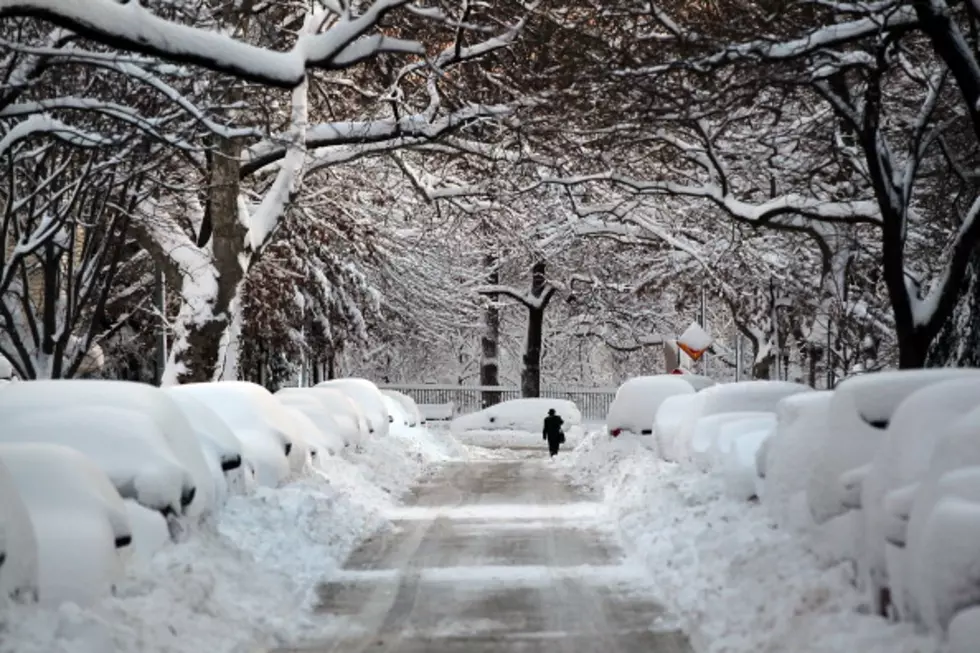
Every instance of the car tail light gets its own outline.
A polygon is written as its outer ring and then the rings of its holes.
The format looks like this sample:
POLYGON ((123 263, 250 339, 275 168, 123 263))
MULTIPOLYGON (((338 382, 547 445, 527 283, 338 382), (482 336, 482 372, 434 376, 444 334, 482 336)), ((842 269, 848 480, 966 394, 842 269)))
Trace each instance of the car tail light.
POLYGON ((618 436, 622 431, 623 430, 619 428, 615 428, 610 431, 610 435, 614 437, 618 437, 618 436))

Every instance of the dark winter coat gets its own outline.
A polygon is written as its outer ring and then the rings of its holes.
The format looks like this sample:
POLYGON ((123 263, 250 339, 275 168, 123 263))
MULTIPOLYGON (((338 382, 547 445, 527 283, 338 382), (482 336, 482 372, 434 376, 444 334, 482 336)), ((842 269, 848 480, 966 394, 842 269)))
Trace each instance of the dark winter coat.
POLYGON ((561 442, 563 437, 562 427, 563 423, 563 419, 558 415, 548 415, 544 420, 543 433, 543 437, 551 442, 561 442))

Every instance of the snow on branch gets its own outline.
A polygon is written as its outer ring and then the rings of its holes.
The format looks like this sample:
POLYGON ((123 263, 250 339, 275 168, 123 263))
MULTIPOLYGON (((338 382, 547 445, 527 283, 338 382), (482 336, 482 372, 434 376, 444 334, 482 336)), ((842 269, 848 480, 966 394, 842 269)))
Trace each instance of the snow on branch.
POLYGON ((487 285, 476 288, 476 292, 481 295, 493 297, 505 296, 515 300, 532 310, 541 310, 547 305, 554 294, 558 290, 555 286, 549 283, 541 294, 536 296, 529 292, 524 293, 510 286, 498 285, 487 285))
POLYGON ((795 194, 787 194, 758 203, 744 202, 725 192, 721 184, 712 183, 698 184, 684 184, 666 181, 648 181, 636 179, 613 172, 605 172, 590 175, 544 178, 521 190, 526 192, 547 184, 573 186, 605 181, 641 195, 655 195, 660 194, 703 199, 710 201, 735 219, 751 224, 798 229, 807 228, 813 221, 824 222, 880 224, 881 218, 878 203, 872 200, 835 201, 811 198, 795 194))
MULTIPOLYGON (((434 139, 481 119, 502 117, 513 113, 513 108, 507 105, 471 105, 435 120, 431 120, 423 114, 415 114, 397 119, 384 119, 369 121, 348 121, 327 123, 311 126, 306 130, 306 147, 312 149, 354 144, 359 145, 407 138, 434 139)), ((273 140, 265 141, 250 148, 243 154, 242 176, 247 176, 283 157, 287 150, 288 138, 278 137, 273 140)))
POLYGON ((907 29, 918 23, 916 12, 911 6, 901 6, 882 13, 855 20, 825 26, 793 39, 778 41, 770 39, 760 39, 726 47, 709 56, 694 60, 619 71, 620 75, 642 75, 653 74, 680 67, 687 67, 704 71, 728 64, 738 62, 791 60, 807 56, 895 29, 907 29))
POLYGON ((293 88, 302 82, 309 68, 335 69, 348 67, 381 52, 425 54, 420 43, 378 35, 365 36, 389 11, 406 4, 411 0, 377 0, 361 15, 356 17, 344 16, 325 33, 303 36, 290 51, 279 52, 248 44, 212 30, 197 28, 168 21, 153 14, 136 1, 121 3, 114 0, 0 0, 0 17, 31 17, 41 19, 90 39, 119 49, 144 53, 172 61, 189 63, 258 83, 285 88, 293 88))
POLYGON ((20 141, 38 134, 49 134, 79 147, 91 147, 103 145, 109 145, 115 142, 98 134, 77 129, 47 115, 39 114, 31 116, 14 126, 0 138, 0 155, 2 155, 15 144, 20 141))

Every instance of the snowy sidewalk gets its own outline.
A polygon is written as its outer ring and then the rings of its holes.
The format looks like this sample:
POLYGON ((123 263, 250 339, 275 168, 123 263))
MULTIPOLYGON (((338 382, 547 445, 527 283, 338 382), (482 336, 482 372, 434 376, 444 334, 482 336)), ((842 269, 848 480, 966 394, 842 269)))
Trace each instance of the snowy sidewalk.
POLYGON ((628 563, 617 543, 614 526, 604 506, 594 502, 559 478, 550 461, 540 459, 446 463, 417 488, 409 506, 394 509, 389 515, 397 528, 364 543, 350 558, 343 570, 320 588, 322 612, 347 618, 333 620, 339 630, 328 641, 290 650, 312 652, 373 650, 406 652, 505 651, 651 651, 657 653, 679 653, 689 650, 685 636, 670 625, 643 570, 628 563))

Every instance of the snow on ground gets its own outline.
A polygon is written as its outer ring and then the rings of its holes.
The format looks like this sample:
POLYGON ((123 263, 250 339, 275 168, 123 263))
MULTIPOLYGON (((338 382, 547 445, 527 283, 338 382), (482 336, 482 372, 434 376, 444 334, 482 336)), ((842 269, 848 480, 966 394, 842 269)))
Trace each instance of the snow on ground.
POLYGON ((937 641, 915 633, 911 624, 895 625, 865 613, 861 595, 850 582, 853 572, 849 565, 828 563, 811 551, 801 537, 777 528, 762 506, 726 497, 722 478, 659 460, 640 437, 611 439, 601 431, 592 433, 573 451, 559 460, 573 481, 599 492, 618 521, 625 547, 646 565, 663 601, 680 619, 698 653, 839 653, 846 650, 867 653, 935 653, 941 649, 937 641))
POLYGON ((149 560, 135 560, 113 597, 86 608, 70 603, 51 608, 0 602, 0 653, 187 653, 191 652, 236 653, 317 640, 334 627, 328 616, 312 613, 316 585, 334 573, 361 539, 391 526, 384 514, 414 482, 428 463, 466 455, 466 450, 446 433, 417 431, 369 441, 359 452, 330 458, 324 471, 274 489, 259 487, 253 495, 231 497, 214 522, 195 531, 185 542, 164 548, 149 560))

